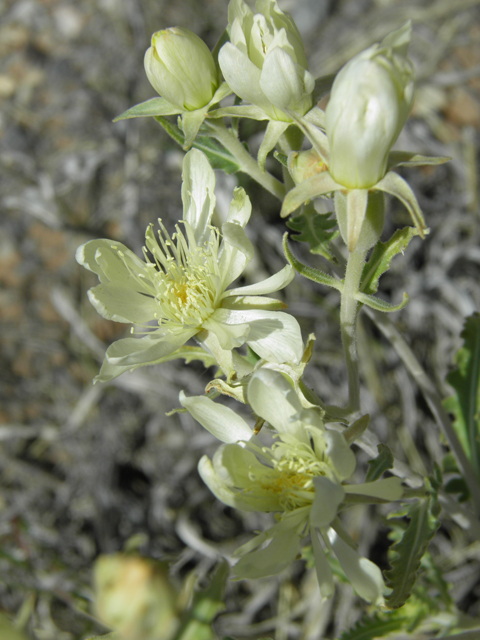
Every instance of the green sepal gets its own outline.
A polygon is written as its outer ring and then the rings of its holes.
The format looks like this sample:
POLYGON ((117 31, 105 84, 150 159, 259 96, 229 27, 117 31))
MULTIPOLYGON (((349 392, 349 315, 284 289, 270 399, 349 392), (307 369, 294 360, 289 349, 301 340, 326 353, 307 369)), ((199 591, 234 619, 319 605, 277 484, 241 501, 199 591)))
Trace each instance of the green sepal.
POLYGON ((286 259, 299 274, 319 284, 331 287, 339 291, 343 290, 343 282, 334 278, 323 271, 310 267, 300 262, 291 252, 288 246, 288 233, 285 233, 283 239, 283 247, 286 259))
POLYGON ((377 292, 381 275, 389 269, 392 259, 399 253, 403 254, 409 243, 413 237, 419 235, 418 229, 411 227, 406 227, 396 231, 386 243, 380 242, 376 244, 368 261, 364 267, 361 282, 361 292, 367 294, 373 294, 377 292))
POLYGON ((390 151, 388 158, 387 171, 394 167, 401 166, 433 166, 443 164, 452 159, 448 157, 424 156, 414 152, 402 151, 390 151))
POLYGON ((288 156, 279 152, 278 150, 275 150, 273 156, 284 168, 288 169, 288 156))
POLYGON ((266 159, 269 152, 273 150, 280 137, 285 131, 289 127, 290 123, 271 120, 268 124, 264 134, 264 137, 259 149, 257 159, 260 169, 265 172, 266 159))
POLYGON ((453 424, 457 435, 466 454, 473 466, 478 478, 480 479, 480 313, 475 313, 466 319, 461 336, 464 340, 464 344, 454 357, 457 368, 446 376, 446 380, 455 389, 455 394, 444 401, 445 409, 456 417, 453 424))
POLYGON ((321 255, 330 261, 337 262, 328 245, 333 240, 340 234, 336 227, 336 222, 330 218, 331 213, 321 214, 311 210, 303 212, 299 215, 289 219, 286 224, 291 230, 298 232, 290 237, 297 242, 308 242, 310 253, 317 255, 321 255))
POLYGON ((377 457, 367 462, 369 466, 366 476, 366 482, 371 482, 380 478, 383 474, 386 471, 393 468, 394 464, 394 458, 390 448, 385 444, 381 443, 376 446, 379 453, 377 457))
POLYGON ((399 514, 393 514, 393 516, 404 515, 409 519, 409 523, 402 536, 390 547, 390 569, 385 574, 387 586, 393 590, 386 598, 387 606, 392 609, 397 609, 405 604, 412 592, 420 566, 422 558, 426 552, 429 544, 440 524, 438 517, 440 512, 440 507, 437 497, 438 491, 441 485, 441 478, 440 469, 436 467, 434 476, 427 478, 425 482, 428 493, 425 498, 420 499, 412 504, 406 506, 407 511, 401 510, 399 514))
POLYGON ((161 97, 156 97, 143 102, 128 109, 114 119, 113 123, 121 120, 139 117, 162 116, 174 115, 181 113, 180 109, 170 103, 165 99, 161 97))
POLYGON ((159 364, 180 358, 184 359, 186 364, 196 360, 202 361, 205 367, 216 366, 217 362, 215 358, 201 347, 191 346, 181 346, 179 349, 155 362, 155 364, 159 364))
MULTIPOLYGON (((204 135, 201 126, 200 133, 192 144, 193 147, 202 151, 208 158, 213 169, 220 169, 229 174, 239 171, 241 168, 234 156, 227 151, 220 143, 210 136, 204 135)), ((154 118, 165 130, 171 138, 183 148, 185 143, 185 137, 181 129, 164 117, 158 116, 154 118)))
POLYGON ((405 307, 409 300, 408 294, 404 293, 403 296, 402 302, 397 305, 393 305, 377 297, 359 292, 355 296, 356 300, 365 305, 375 310, 382 312, 388 313, 398 311, 405 307))

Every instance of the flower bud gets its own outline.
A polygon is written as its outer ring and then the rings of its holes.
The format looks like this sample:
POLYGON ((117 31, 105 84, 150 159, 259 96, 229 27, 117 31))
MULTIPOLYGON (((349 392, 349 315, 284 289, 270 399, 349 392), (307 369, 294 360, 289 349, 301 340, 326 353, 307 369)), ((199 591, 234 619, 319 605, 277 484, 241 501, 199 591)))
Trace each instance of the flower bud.
POLYGON ((183 111, 189 111, 201 108, 209 103, 219 85, 219 76, 213 56, 205 43, 194 33, 187 29, 174 27, 153 34, 151 44, 145 55, 144 64, 147 77, 154 89, 163 97, 173 105, 183 111))
POLYGON ((161 563, 135 556, 117 554, 100 556, 95 565, 95 602, 98 615, 107 624, 115 629, 123 640, 149 640, 160 637, 165 640, 169 640, 173 637, 178 626, 178 621, 175 607, 176 595, 168 581, 167 569, 161 563))
POLYGON ((414 72, 412 62, 406 57, 411 33, 411 23, 406 23, 402 28, 387 35, 382 42, 371 47, 353 58, 339 72, 333 84, 330 100, 326 109, 326 130, 330 146, 330 158, 329 171, 336 182, 350 189, 367 189, 375 185, 385 176, 389 151, 396 140, 407 119, 413 102, 414 88, 414 72))
POLYGON ((243 0, 231 0, 228 9, 230 41, 222 47, 219 56, 219 63, 226 81, 234 93, 243 99, 262 108, 273 119, 284 121, 291 121, 282 109, 289 109, 303 115, 312 107, 311 93, 314 87, 314 79, 307 70, 308 64, 300 34, 291 16, 279 9, 276 0, 258 0, 256 6, 258 13, 254 14, 243 0))

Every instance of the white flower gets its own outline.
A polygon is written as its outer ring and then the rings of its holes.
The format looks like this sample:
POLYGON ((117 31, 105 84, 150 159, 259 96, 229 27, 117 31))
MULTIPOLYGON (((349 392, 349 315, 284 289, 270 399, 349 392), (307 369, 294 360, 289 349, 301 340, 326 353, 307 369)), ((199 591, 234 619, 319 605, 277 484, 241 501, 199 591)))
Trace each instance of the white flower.
POLYGON ((223 46, 219 54, 219 63, 225 79, 232 90, 244 100, 263 109, 268 116, 274 120, 292 122, 291 118, 283 110, 289 109, 303 116, 312 106, 312 93, 314 86, 314 79, 308 71, 308 65, 299 31, 290 15, 281 11, 278 6, 276 0, 258 0, 256 4, 257 13, 253 13, 244 0, 231 0, 228 9, 230 41, 223 46))
POLYGON ((300 362, 303 347, 299 325, 292 316, 275 310, 284 306, 280 301, 263 296, 285 287, 294 277, 293 269, 288 266, 266 280, 249 286, 227 289, 241 274, 253 255, 253 247, 243 230, 251 214, 250 202, 243 189, 235 189, 227 220, 219 230, 210 225, 215 203, 215 176, 205 156, 200 151, 192 150, 184 157, 182 197, 184 207, 183 232, 177 225, 175 233, 171 239, 161 222, 157 239, 151 225, 147 230, 143 261, 122 244, 111 240, 93 240, 78 248, 76 256, 78 262, 98 275, 101 284, 89 290, 89 299, 98 312, 107 319, 140 325, 144 338, 127 338, 116 341, 107 350, 105 360, 97 380, 106 381, 138 366, 158 363, 175 352, 194 336, 214 356, 226 375, 233 373, 232 350, 246 342, 262 358, 275 362, 300 362))
POLYGON ((414 67, 407 55, 411 32, 411 23, 406 23, 402 28, 389 34, 380 44, 376 44, 351 59, 336 76, 326 110, 326 130, 330 147, 329 171, 334 180, 350 189, 364 189, 372 187, 386 175, 389 152, 408 118, 413 103, 414 91, 414 67))
POLYGON ((235 554, 242 557, 234 567, 235 574, 242 578, 257 578, 278 573, 287 567, 297 556, 302 538, 310 533, 321 597, 331 597, 334 589, 333 576, 323 548, 336 555, 347 577, 358 594, 369 602, 382 603, 385 586, 380 569, 368 559, 360 557, 345 540, 349 537, 342 529, 337 517, 338 508, 349 493, 394 501, 402 496, 399 478, 395 478, 357 485, 344 484, 356 467, 355 456, 341 433, 326 429, 316 410, 303 408, 293 388, 279 372, 261 368, 253 374, 248 386, 248 401, 255 413, 266 421, 276 430, 278 437, 271 446, 264 446, 245 421, 228 408, 217 404, 205 397, 190 397, 180 394, 180 402, 203 426, 224 443, 214 455, 212 461, 205 455, 199 462, 200 475, 217 498, 232 507, 248 511, 277 512, 277 523, 242 546, 235 554))
POLYGON ((208 104, 213 97, 219 85, 219 76, 213 56, 205 43, 194 33, 187 29, 175 27, 153 33, 151 41, 151 45, 146 52, 144 60, 145 71, 149 81, 155 90, 181 111, 196 110, 208 104))

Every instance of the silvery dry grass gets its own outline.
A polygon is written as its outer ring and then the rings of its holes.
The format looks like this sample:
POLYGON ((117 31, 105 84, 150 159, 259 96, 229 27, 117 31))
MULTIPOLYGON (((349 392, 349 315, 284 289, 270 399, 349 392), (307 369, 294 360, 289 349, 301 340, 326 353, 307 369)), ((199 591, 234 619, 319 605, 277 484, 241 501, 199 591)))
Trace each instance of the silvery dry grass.
MULTIPOLYGON (((200 394, 212 375, 197 365, 170 364, 124 375, 109 385, 91 386, 107 345, 122 327, 99 320, 84 294, 93 281, 74 263, 75 246, 94 237, 113 237, 140 251, 146 225, 160 216, 171 227, 180 215, 180 170, 182 154, 152 120, 110 123, 115 115, 152 95, 141 64, 151 31, 177 24, 194 30, 213 47, 226 21, 226 2, 139 0, 65 3, 16 1, 1 6, 0 127, 2 230, 0 243, 1 313, 1 415, 0 608, 27 621, 32 638, 74 640, 105 629, 91 617, 91 566, 98 554, 119 551, 137 533, 142 553, 169 560, 178 585, 190 570, 206 577, 219 555, 227 555, 260 524, 264 515, 234 513, 211 496, 198 477, 195 464, 203 453, 213 451, 214 440, 185 414, 164 415, 177 406, 178 390, 200 394)), ((463 319, 480 307, 480 255, 476 156, 479 138, 474 106, 479 108, 479 1, 358 1, 285 3, 281 6, 294 12, 304 36, 314 75, 334 72, 350 57, 411 17, 415 32, 411 49, 419 77, 417 103, 399 146, 452 157, 448 166, 408 174, 432 232, 423 243, 417 238, 381 282, 381 295, 407 290, 412 302, 392 318, 443 395, 449 393, 443 379, 459 346, 463 319), (465 93, 466 107, 451 104, 465 93)), ((226 597, 227 611, 217 621, 218 632, 248 639, 269 636, 276 640, 334 638, 361 615, 350 588, 340 588, 334 600, 320 605, 312 573, 295 565, 286 575, 253 583, 230 583, 226 597)), ((394 350, 365 314, 360 329, 364 405, 379 437, 416 471, 431 470, 431 462, 440 459, 445 450, 427 406, 394 350)), ((316 332, 315 366, 309 369, 309 383, 335 402, 346 398, 346 382, 337 321, 339 295, 297 280, 283 294, 305 333, 316 332)), ((436 537, 431 550, 451 581, 451 593, 461 610, 478 616, 479 552, 461 528, 448 525, 436 537)), ((280 240, 285 229, 273 200, 254 185, 244 183, 255 203, 249 235, 260 251, 247 276, 255 280, 284 266, 280 240)), ((385 565, 387 543, 381 518, 361 507, 349 513, 348 531, 361 533, 362 553, 385 565)), ((392 201, 389 211, 389 229, 409 221, 400 205, 392 201)), ((219 203, 227 202, 236 177, 219 177, 219 203)))

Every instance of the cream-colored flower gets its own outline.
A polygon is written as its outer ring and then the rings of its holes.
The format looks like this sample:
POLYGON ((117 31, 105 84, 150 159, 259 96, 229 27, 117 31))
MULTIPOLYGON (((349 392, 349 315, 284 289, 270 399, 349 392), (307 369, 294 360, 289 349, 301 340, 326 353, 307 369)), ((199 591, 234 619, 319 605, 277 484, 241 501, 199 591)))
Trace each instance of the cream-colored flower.
POLYGON ((291 122, 291 118, 283 110, 290 109, 303 116, 312 106, 313 77, 308 71, 308 64, 300 34, 291 16, 279 9, 276 0, 258 0, 256 4, 257 13, 253 13, 244 0, 231 0, 228 9, 230 41, 221 48, 219 55, 219 64, 229 87, 242 99, 261 108, 274 120, 291 122))
POLYGON ((217 498, 232 507, 248 511, 276 512, 278 521, 273 527, 261 533, 236 551, 240 558, 233 570, 241 578, 257 578, 278 573, 287 567, 297 556, 302 538, 310 533, 318 579, 323 597, 330 597, 334 591, 333 575, 323 549, 336 555, 347 577, 358 594, 369 602, 382 603, 385 586, 380 569, 374 564, 356 553, 353 542, 349 545, 337 517, 338 508, 348 494, 354 494, 394 501, 402 496, 399 478, 395 478, 357 485, 344 484, 356 468, 355 456, 341 433, 326 429, 315 409, 304 409, 293 388, 279 372, 261 368, 253 374, 248 386, 248 401, 255 413, 269 423, 278 432, 272 445, 266 447, 259 436, 253 434, 247 423, 230 409, 219 405, 205 397, 187 397, 181 392, 180 402, 203 426, 224 443, 211 459, 204 455, 199 464, 200 475, 217 498))
POLYGON ((293 269, 288 266, 266 280, 252 285, 227 289, 241 274, 255 252, 244 230, 251 213, 250 202, 243 189, 235 189, 227 220, 219 230, 210 225, 215 203, 215 175, 203 153, 193 149, 184 158, 182 195, 184 210, 182 229, 177 225, 175 233, 171 238, 161 222, 158 237, 154 232, 152 224, 147 230, 143 261, 122 244, 111 240, 93 240, 78 248, 76 256, 78 262, 99 276, 101 284, 89 290, 89 299, 98 312, 107 319, 137 325, 145 337, 119 339, 108 348, 105 360, 97 380, 106 381, 136 367, 160 362, 194 337, 214 355, 225 374, 233 373, 232 350, 246 343, 262 358, 275 362, 299 362, 304 351, 299 325, 292 316, 275 310, 284 307, 279 301, 264 296, 285 287, 294 277, 293 269))
POLYGON ((388 154, 406 122, 413 103, 414 91, 414 71, 412 62, 407 56, 412 26, 408 22, 404 27, 390 34, 380 43, 374 45, 351 59, 336 76, 326 110, 326 131, 330 147, 329 171, 335 181, 350 189, 364 189, 372 187, 384 177, 387 171, 388 154))

